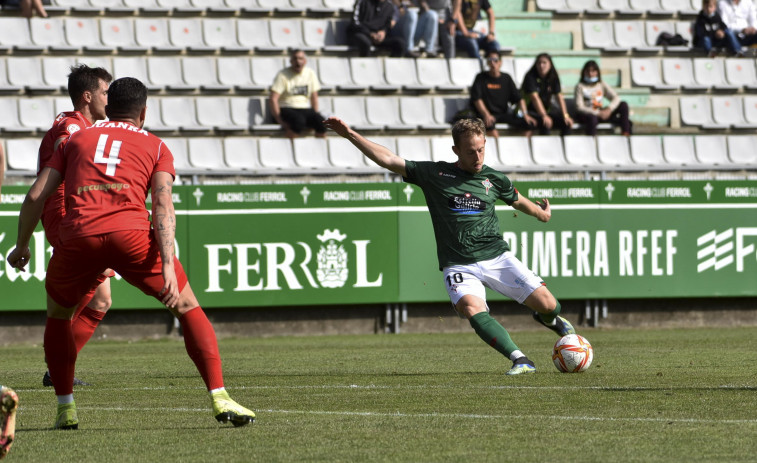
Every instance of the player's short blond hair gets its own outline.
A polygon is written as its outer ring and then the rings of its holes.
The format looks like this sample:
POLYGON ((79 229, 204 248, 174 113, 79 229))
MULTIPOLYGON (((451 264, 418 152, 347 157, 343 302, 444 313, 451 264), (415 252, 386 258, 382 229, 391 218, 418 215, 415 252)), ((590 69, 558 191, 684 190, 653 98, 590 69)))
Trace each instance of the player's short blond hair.
POLYGON ((472 118, 468 119, 466 118, 455 122, 452 128, 452 135, 455 146, 458 146, 461 139, 466 136, 470 135, 475 136, 479 135, 485 137, 486 129, 484 122, 479 118, 472 118))

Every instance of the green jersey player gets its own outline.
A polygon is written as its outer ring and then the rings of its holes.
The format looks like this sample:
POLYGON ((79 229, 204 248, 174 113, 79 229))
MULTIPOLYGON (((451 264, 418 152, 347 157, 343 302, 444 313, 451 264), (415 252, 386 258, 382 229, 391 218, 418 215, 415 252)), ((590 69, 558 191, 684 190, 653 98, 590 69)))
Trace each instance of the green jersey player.
POLYGON ((458 158, 457 162, 416 162, 403 159, 384 147, 368 140, 353 130, 340 119, 332 117, 325 121, 326 126, 351 142, 376 164, 400 175, 408 182, 418 185, 423 191, 432 220, 436 241, 439 264, 450 299, 459 315, 465 317, 482 340, 510 359, 514 364, 506 374, 513 375, 535 372, 534 364, 519 349, 502 325, 490 316, 485 297, 485 287, 490 288, 525 305, 533 310, 535 319, 561 336, 576 333, 571 324, 559 315, 561 306, 542 281, 511 253, 500 232, 494 206, 498 199, 518 210, 546 223, 552 217, 548 200, 533 202, 519 194, 506 176, 484 164, 485 148, 485 127, 481 119, 468 119, 459 121, 453 126, 452 133, 454 144, 452 148, 458 158))

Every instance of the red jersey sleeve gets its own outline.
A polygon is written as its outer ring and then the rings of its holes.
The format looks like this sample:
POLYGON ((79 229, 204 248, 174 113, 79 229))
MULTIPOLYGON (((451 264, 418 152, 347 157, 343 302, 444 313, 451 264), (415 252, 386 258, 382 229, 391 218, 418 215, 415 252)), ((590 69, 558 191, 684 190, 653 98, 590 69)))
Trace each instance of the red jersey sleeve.
POLYGON ((174 158, 172 154, 165 143, 161 141, 158 157, 153 172, 166 172, 170 174, 175 178, 174 158))
POLYGON ((60 173, 63 178, 65 178, 65 170, 66 165, 65 160, 65 151, 66 143, 63 141, 53 153, 52 157, 50 159, 44 167, 49 167, 54 169, 60 173))

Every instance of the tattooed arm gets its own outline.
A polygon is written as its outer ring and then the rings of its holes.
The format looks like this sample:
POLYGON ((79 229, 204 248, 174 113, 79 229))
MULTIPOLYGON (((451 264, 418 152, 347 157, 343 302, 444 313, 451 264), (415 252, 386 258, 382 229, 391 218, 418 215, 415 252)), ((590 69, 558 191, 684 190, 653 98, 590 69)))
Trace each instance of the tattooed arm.
POLYGON ((171 308, 175 308, 179 298, 179 290, 174 265, 174 244, 176 225, 174 206, 172 200, 172 193, 173 179, 172 175, 166 172, 159 171, 153 175, 151 187, 152 197, 152 214, 153 232, 158 244, 162 265, 162 272, 164 284, 160 294, 162 303, 171 308))

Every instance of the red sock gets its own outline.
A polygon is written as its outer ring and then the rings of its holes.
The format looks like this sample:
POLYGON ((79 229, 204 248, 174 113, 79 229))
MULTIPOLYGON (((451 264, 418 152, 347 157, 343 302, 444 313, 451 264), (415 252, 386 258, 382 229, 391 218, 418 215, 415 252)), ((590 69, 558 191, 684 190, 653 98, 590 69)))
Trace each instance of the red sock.
POLYGON ((72 331, 72 323, 70 320, 50 318, 48 316, 44 334, 44 346, 45 356, 50 376, 53 382, 56 395, 64 395, 73 393, 73 384, 75 365, 77 354, 72 331))
POLYGON ((81 299, 74 313, 72 320, 76 320, 89 303, 93 298, 95 294, 96 288, 93 288, 81 299))
POLYGON ((224 387, 221 361, 215 333, 212 326, 201 307, 199 306, 183 314, 179 319, 183 331, 185 346, 188 354, 195 364, 203 379, 208 390, 224 387))
POLYGON ((85 307, 78 316, 73 320, 72 329, 77 353, 80 352, 84 345, 89 341, 98 325, 102 320, 105 315, 105 313, 93 309, 89 307, 85 307))

